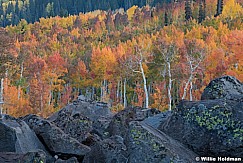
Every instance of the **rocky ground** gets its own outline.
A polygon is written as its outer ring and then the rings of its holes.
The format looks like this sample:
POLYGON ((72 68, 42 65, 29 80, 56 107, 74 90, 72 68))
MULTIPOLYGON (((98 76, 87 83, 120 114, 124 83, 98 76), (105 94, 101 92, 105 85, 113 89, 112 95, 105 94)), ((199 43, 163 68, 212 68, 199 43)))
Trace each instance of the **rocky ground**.
POLYGON ((201 101, 181 101, 177 107, 171 112, 161 112, 155 109, 150 109, 135 107, 130 107, 114 115, 110 111, 106 103, 96 102, 88 100, 81 96, 75 101, 46 119, 40 117, 36 115, 28 115, 24 117, 16 118, 6 115, 2 115, 0 122, 0 163, 17 163, 15 162, 26 163, 73 163, 77 162, 92 163, 168 163, 185 163, 196 162, 195 158, 199 156, 243 157, 243 84, 233 77, 226 76, 214 80, 206 87, 202 96, 201 101))

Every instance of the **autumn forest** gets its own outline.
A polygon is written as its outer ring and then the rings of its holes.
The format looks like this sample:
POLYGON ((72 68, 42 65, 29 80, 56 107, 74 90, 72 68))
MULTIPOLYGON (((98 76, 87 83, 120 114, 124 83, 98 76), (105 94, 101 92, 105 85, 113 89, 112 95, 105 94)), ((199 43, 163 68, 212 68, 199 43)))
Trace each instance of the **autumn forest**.
POLYGON ((126 9, 99 10, 63 15, 56 14, 33 21, 22 19, 15 23, 11 23, 0 30, 0 74, 1 84, 0 97, 5 104, 0 104, 2 111, 15 116, 20 116, 32 113, 47 116, 71 102, 81 94, 91 99, 108 103, 114 112, 118 111, 127 106, 138 106, 163 110, 171 110, 181 99, 194 100, 199 100, 203 90, 210 80, 223 75, 231 75, 243 81, 243 10, 241 1, 231 0, 205 0, 195 1, 187 0, 185 1, 176 1, 149 6, 148 3, 134 5, 126 9))

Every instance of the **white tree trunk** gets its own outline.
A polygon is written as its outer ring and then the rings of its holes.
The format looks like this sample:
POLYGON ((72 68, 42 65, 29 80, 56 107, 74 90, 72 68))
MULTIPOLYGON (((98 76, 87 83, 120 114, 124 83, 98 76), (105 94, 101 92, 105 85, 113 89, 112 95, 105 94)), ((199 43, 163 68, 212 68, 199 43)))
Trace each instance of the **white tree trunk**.
POLYGON ((124 86, 123 97, 124 103, 123 101, 124 107, 125 109, 127 106, 126 93, 126 77, 124 80, 124 86))
POLYGON ((190 82, 190 93, 189 91, 190 95, 190 101, 194 100, 193 99, 192 94, 193 84, 191 80, 190 82))
POLYGON ((2 77, 1 82, 0 95, 0 102, 3 102, 3 94, 4 84, 3 86, 4 82, 4 79, 2 77))
POLYGON ((144 70, 142 66, 142 62, 140 61, 139 63, 140 69, 143 79, 144 86, 145 98, 145 108, 148 108, 149 104, 149 99, 147 87, 147 83, 145 75, 144 70))
POLYGON ((106 92, 107 94, 106 85, 106 80, 104 78, 103 87, 103 102, 105 102, 106 92))
POLYGON ((3 93, 4 85, 3 87, 4 81, 3 77, 1 80, 0 96, 0 115, 2 115, 3 111, 3 106, 2 108, 3 102, 3 93))
POLYGON ((53 85, 52 79, 50 83, 51 87, 49 93, 49 98, 48 105, 50 106, 51 105, 52 97, 52 83, 53 85))
POLYGON ((182 100, 186 98, 187 90, 188 87, 192 79, 193 75, 191 74, 187 82, 186 83, 185 87, 184 88, 183 93, 182 100))
POLYGON ((100 88, 101 92, 100 97, 100 101, 103 101, 103 82, 101 82, 101 87, 100 88))
POLYGON ((43 90, 44 92, 43 87, 42 85, 40 96, 40 111, 44 110, 43 109, 43 90))
MULTIPOLYGON (((190 76, 187 82, 186 81, 186 85, 185 85, 182 99, 185 99, 186 98, 186 94, 188 86, 192 81, 193 77, 194 69, 195 71, 196 65, 193 69, 192 62, 191 60, 187 61, 189 62, 190 70, 190 76)), ((191 89, 190 91, 190 101, 191 99, 191 89)), ((192 83, 191 86, 192 88, 192 83)))
POLYGON ((51 103, 52 95, 52 91, 50 89, 49 94, 49 99, 48 104, 50 107, 51 103))
POLYGON ((120 102, 122 105, 123 101, 123 87, 122 83, 123 84, 121 79, 120 83, 121 81, 120 86, 121 87, 120 90, 121 90, 120 93, 120 102))
MULTIPOLYGON (((116 96, 117 102, 119 99, 119 90, 120 86, 120 82, 119 80, 117 84, 117 89, 116 96)), ((120 102, 120 101, 119 100, 119 102, 120 102)))
MULTIPOLYGON (((21 82, 22 80, 23 74, 24 66, 23 68, 23 63, 22 61, 21 66, 20 79, 21 82)), ((20 99, 20 95, 21 89, 20 85, 18 85, 18 101, 20 99)))
POLYGON ((172 97, 171 94, 172 82, 171 67, 170 62, 167 62, 168 70, 169 81, 168 88, 168 97, 169 99, 168 108, 170 112, 171 110, 172 97))

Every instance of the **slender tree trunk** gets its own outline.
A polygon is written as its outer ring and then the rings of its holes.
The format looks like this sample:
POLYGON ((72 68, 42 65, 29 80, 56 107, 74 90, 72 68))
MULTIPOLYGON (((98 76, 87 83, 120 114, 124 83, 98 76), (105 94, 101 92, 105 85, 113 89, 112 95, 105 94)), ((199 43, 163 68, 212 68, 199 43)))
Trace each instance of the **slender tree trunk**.
POLYGON ((144 70, 142 66, 142 62, 140 61, 139 63, 140 69, 143 79, 144 86, 145 98, 145 108, 148 108, 149 104, 149 99, 147 87, 147 83, 145 75, 144 70))
POLYGON ((124 80, 124 92, 123 97, 124 103, 123 101, 124 107, 125 109, 127 106, 126 93, 126 77, 124 80))
POLYGON ((2 77, 1 81, 1 85, 0 94, 0 102, 3 102, 3 95, 4 83, 4 79, 2 77))
POLYGON ((107 94, 110 95, 110 87, 109 89, 110 82, 108 81, 106 81, 106 86, 107 94))
POLYGON ((192 79, 192 74, 191 74, 187 82, 186 83, 185 87, 184 88, 183 93, 182 100, 186 98, 187 90, 188 87, 192 79))
MULTIPOLYGON (((23 74, 24 66, 23 68, 23 63, 22 61, 21 66, 20 79, 21 83, 22 81, 23 74)), ((21 89, 20 84, 19 82, 18 89, 18 101, 20 99, 20 95, 21 89)))
POLYGON ((48 105, 50 106, 51 105, 52 97, 52 91, 50 89, 49 94, 49 98, 48 105))
POLYGON ((136 91, 133 91, 132 102, 135 103, 137 102, 137 96, 135 92, 136 91))
POLYGON ((189 91, 190 95, 190 101, 194 100, 193 99, 192 94, 193 84, 191 80, 190 82, 190 93, 189 91))
POLYGON ((44 88, 43 90, 43 85, 41 83, 41 87, 40 98, 40 111, 44 110, 43 109, 43 94, 44 88))
POLYGON ((122 78, 121 80, 120 83, 121 81, 120 88, 121 86, 120 91, 121 89, 120 94, 120 102, 122 105, 123 101, 123 89, 122 85, 123 87, 122 82, 122 78))
POLYGON ((43 107, 43 94, 41 92, 40 101, 40 111, 42 111, 43 107))
POLYGON ((117 87, 116 100, 120 102, 119 99, 119 91, 120 85, 120 81, 118 81, 117 86, 117 87))
POLYGON ((58 101, 61 102, 61 92, 58 92, 58 101))
POLYGON ((95 100, 94 97, 94 87, 92 85, 92 89, 91 100, 95 100))
MULTIPOLYGON (((186 95, 187 89, 190 83, 192 83, 193 75, 195 68, 198 68, 196 67, 198 66, 194 67, 193 68, 192 61, 189 61, 190 71, 190 76, 187 82, 186 81, 186 85, 185 85, 182 99, 185 99, 186 97, 186 95)), ((191 90, 190 91, 190 101, 192 99, 191 90)), ((191 86, 192 88, 192 85, 191 86)))
POLYGON ((105 103, 107 92, 107 87, 106 84, 107 86, 107 81, 105 80, 104 79, 103 92, 103 100, 105 103))
POLYGON ((3 106, 2 108, 3 102, 3 94, 4 84, 3 86, 4 82, 4 80, 2 77, 1 82, 0 95, 0 115, 2 115, 3 111, 3 106))
POLYGON ((49 93, 49 98, 48 105, 50 106, 51 105, 52 97, 52 83, 53 85, 52 81, 52 79, 50 83, 51 87, 49 93))
POLYGON ((101 82, 100 92, 101 90, 100 97, 100 101, 103 101, 103 82, 101 82))
POLYGON ((169 61, 168 63, 167 61, 168 71, 169 81, 168 88, 168 92, 169 104, 168 102, 169 111, 171 111, 172 99, 171 93, 172 83, 171 67, 170 62, 169 61))

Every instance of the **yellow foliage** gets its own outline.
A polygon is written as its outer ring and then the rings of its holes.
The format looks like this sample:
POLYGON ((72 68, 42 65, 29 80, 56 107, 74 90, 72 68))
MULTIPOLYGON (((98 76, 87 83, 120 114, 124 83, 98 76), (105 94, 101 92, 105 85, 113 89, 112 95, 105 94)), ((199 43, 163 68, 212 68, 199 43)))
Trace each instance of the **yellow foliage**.
POLYGON ((127 10, 128 20, 132 20, 130 19, 132 18, 135 11, 138 7, 139 6, 133 6, 127 10))
POLYGON ((222 18, 230 18, 232 19, 238 17, 243 14, 243 10, 240 4, 236 2, 234 1, 236 0, 228 0, 225 5, 222 12, 222 18))
POLYGON ((81 34, 79 32, 79 28, 74 28, 71 32, 72 37, 73 36, 77 36, 75 37, 79 38, 81 34))
POLYGON ((107 80, 112 77, 113 71, 115 70, 116 64, 116 59, 115 55, 112 51, 110 47, 105 47, 101 49, 99 47, 93 49, 92 54, 91 62, 90 66, 92 70, 92 73, 96 75, 97 80, 101 80, 102 81, 103 79, 107 80))
POLYGON ((10 80, 6 78, 5 77, 4 84, 4 101, 5 103, 3 107, 4 108, 4 112, 8 114, 16 117, 21 116, 23 116, 32 113, 32 111, 29 106, 29 99, 25 97, 24 98, 24 94, 22 90, 22 89, 18 88, 20 89, 18 90, 17 86, 11 86, 10 84, 10 80), (19 94, 19 98, 18 96, 19 94))

